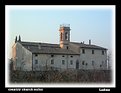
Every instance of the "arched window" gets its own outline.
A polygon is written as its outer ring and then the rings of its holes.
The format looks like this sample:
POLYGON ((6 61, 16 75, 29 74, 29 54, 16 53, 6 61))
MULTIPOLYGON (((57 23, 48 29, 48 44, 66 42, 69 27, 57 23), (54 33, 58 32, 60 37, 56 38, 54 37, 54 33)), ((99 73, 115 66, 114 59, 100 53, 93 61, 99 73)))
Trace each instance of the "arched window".
POLYGON ((68 40, 68 33, 66 31, 65 35, 65 39, 68 40))

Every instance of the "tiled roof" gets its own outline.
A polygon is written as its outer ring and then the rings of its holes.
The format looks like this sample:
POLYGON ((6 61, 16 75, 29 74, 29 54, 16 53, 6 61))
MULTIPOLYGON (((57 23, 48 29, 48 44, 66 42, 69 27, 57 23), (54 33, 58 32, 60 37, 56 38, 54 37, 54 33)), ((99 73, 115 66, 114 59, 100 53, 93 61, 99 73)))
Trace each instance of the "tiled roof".
POLYGON ((75 44, 79 46, 81 47, 79 48, 90 48, 88 49, 92 48, 90 49, 96 49, 107 50, 107 49, 96 45, 92 45, 91 43, 91 45, 82 43, 72 42, 70 43, 75 44))
POLYGON ((68 55, 66 54, 71 55, 69 54, 74 55, 79 55, 79 53, 73 52, 75 51, 65 49, 61 49, 59 46, 59 44, 55 44, 43 43, 27 42, 21 42, 22 45, 33 53, 37 53, 46 54, 64 54, 68 55))
POLYGON ((45 43, 31 42, 22 42, 20 43, 24 46, 38 46, 39 45, 43 47, 50 47, 55 48, 59 48, 59 44, 55 44, 45 43))

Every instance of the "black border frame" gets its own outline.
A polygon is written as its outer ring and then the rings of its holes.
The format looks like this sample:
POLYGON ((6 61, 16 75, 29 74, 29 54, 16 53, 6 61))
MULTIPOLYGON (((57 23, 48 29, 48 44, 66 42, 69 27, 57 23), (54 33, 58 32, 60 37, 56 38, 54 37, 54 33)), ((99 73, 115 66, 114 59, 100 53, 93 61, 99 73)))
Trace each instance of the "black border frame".
MULTIPOLYGON (((1 19, 2 19, 1 24, 2 31, 0 38, 1 38, 0 40, 2 40, 2 44, 0 45, 1 55, 1 68, 0 66, 1 70, 1 76, 0 85, 0 89, 4 89, 3 90, 8 92, 8 89, 10 88, 5 88, 5 62, 4 64, 5 60, 5 36, 4 38, 5 34, 5 5, 40 5, 38 4, 43 5, 116 5, 116 31, 119 32, 117 31, 119 28, 119 23, 118 25, 120 18, 120 11, 119 7, 120 9, 119 1, 114 2, 113 0, 104 0, 98 1, 100 0, 95 1, 89 0, 88 2, 88 0, 80 2, 79 0, 75 1, 76 0, 72 1, 73 0, 69 1, 70 0, 65 1, 59 0, 61 1, 50 1, 52 0, 44 1, 35 0, 31 1, 33 0, 28 1, 30 0, 7 0, 9 1, 5 0, 5 1, 2 0, 1 3, 1 8, 0 8, 2 11, 1 16, 2 14, 1 19)), ((100 92, 99 89, 104 89, 102 88, 69 88, 71 87, 67 88, 63 87, 57 88, 48 88, 48 87, 46 88, 42 87, 44 93, 45 92, 65 92, 65 90, 70 91, 76 92, 77 91, 92 92, 90 91, 96 92, 100 92)), ((120 80, 118 72, 119 70, 118 66, 120 66, 118 62, 117 62, 116 63, 116 87, 114 88, 110 88, 109 86, 110 92, 116 92, 116 89, 119 89, 119 86, 120 80)), ((117 61, 117 57, 118 58, 120 57, 119 56, 115 57, 117 61)), ((119 37, 118 40, 120 40, 119 37)), ((117 38, 116 35, 115 37, 117 38)), ((117 50, 117 45, 116 48, 117 50)), ((109 88, 104 88, 107 89, 109 88)), ((40 92, 39 90, 38 92, 40 92)), ((120 45, 119 46, 120 48, 120 45)), ((117 51, 116 52, 117 54, 117 51)))

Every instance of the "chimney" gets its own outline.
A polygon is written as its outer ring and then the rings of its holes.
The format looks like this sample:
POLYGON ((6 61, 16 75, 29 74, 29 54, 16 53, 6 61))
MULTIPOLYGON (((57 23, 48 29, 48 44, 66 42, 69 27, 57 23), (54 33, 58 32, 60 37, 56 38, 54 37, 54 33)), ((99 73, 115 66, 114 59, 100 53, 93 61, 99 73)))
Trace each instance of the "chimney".
POLYGON ((84 40, 83 43, 84 45, 84 40))
POLYGON ((89 45, 91 45, 91 40, 89 40, 89 45))

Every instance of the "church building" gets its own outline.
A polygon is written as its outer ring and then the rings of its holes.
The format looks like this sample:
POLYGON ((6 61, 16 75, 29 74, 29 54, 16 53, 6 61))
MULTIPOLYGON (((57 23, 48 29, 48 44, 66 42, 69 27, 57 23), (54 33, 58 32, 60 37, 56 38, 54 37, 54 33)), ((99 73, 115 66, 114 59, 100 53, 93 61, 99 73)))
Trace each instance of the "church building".
POLYGON ((83 42, 71 42, 70 39, 70 30, 71 30, 69 25, 60 25, 59 34, 60 32, 60 44, 55 44, 36 42, 29 42, 21 41, 21 39, 20 35, 18 41, 16 36, 14 45, 12 47, 13 70, 32 71, 43 71, 52 69, 55 70, 59 70, 78 69, 84 69, 88 70, 93 69, 97 69, 102 70, 107 69, 107 49, 96 45, 91 44, 91 40, 90 39, 88 44, 86 44, 83 42))

